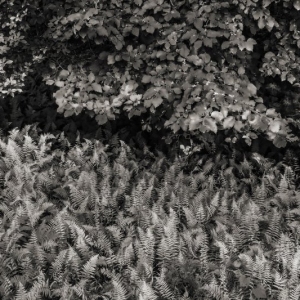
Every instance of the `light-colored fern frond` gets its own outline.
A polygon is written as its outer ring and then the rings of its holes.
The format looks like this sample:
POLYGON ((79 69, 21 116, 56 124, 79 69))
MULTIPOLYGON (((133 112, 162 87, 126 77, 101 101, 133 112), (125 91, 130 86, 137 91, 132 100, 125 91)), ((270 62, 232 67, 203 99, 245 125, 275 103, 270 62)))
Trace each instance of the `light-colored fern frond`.
POLYGON ((267 228, 266 234, 270 236, 271 237, 273 241, 277 241, 280 236, 280 232, 281 224, 280 226, 281 219, 281 215, 279 212, 275 211, 273 211, 273 215, 271 217, 268 229, 267 228))
POLYGON ((21 282, 19 282, 18 289, 16 293, 15 300, 25 300, 25 299, 27 300, 27 292, 24 286, 21 282))
POLYGON ((138 300, 157 300, 158 298, 158 297, 155 292, 153 288, 148 284, 144 281, 143 280, 141 284, 139 284, 139 288, 140 292, 138 296, 139 297, 138 300))
POLYGON ((85 279, 90 279, 94 276, 96 268, 98 261, 98 254, 97 254, 93 256, 83 265, 82 270, 82 274, 85 279))
POLYGON ((168 285, 164 279, 164 276, 160 276, 155 278, 154 289, 163 297, 167 299, 174 300, 176 299, 175 296, 168 285))

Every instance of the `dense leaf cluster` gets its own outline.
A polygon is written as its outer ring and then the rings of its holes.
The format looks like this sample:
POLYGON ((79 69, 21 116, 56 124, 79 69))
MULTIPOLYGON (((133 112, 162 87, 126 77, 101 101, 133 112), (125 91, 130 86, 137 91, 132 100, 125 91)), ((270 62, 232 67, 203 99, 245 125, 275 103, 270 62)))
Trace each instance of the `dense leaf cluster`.
POLYGON ((219 1, 186 1, 158 0, 112 1, 70 0, 66 1, 18 0, 7 1, 1 0, 2 45, 0 52, 2 59, 2 74, 1 93, 8 101, 22 90, 26 76, 32 72, 37 72, 50 87, 55 85, 54 98, 58 107, 57 111, 67 117, 85 112, 101 125, 120 116, 132 117, 139 116, 144 131, 171 129, 163 137, 170 143, 179 133, 188 138, 197 138, 211 142, 220 133, 229 144, 243 140, 249 145, 261 135, 279 148, 285 147, 288 142, 296 142, 299 138, 293 133, 299 126, 299 101, 296 95, 299 87, 299 60, 300 34, 299 1, 276 1, 272 0, 254 1, 235 0, 219 1), (278 93, 270 97, 267 88, 281 89, 285 86, 284 104, 278 93), (286 105, 295 109, 284 110, 286 105))

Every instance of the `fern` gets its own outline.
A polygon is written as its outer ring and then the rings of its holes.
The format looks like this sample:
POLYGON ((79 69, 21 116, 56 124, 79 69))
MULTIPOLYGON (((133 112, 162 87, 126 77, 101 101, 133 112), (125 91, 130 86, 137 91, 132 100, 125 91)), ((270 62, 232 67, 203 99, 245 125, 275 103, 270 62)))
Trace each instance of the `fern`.
POLYGON ((166 299, 176 299, 175 296, 168 285, 164 279, 163 272, 160 277, 156 277, 154 287, 157 292, 163 297, 166 299))

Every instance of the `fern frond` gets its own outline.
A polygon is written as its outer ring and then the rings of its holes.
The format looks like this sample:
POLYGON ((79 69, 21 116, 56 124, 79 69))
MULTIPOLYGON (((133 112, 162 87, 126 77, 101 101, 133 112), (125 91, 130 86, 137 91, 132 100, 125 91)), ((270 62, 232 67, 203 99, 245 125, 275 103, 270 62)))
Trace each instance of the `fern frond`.
POLYGON ((281 291, 285 290, 284 289, 287 285, 287 279, 282 276, 277 270, 275 270, 274 279, 274 287, 281 292, 281 291))
POLYGON ((139 291, 140 289, 139 298, 137 299, 142 300, 157 300, 158 298, 158 297, 152 287, 144 281, 142 281, 140 285, 139 283, 139 291))
MULTIPOLYGON (((89 298, 86 294, 85 287, 87 280, 82 279, 79 283, 71 287, 75 294, 83 300, 88 300, 89 298)), ((90 294, 89 296, 91 296, 90 294)))
POLYGON ((208 218, 210 218, 214 215, 216 211, 219 206, 220 194, 218 191, 214 196, 209 206, 207 206, 208 218))
POLYGON ((82 272, 82 274, 85 279, 89 279, 93 277, 94 276, 97 264, 99 255, 97 254, 93 256, 83 265, 82 272))
POLYGON ((5 151, 5 158, 3 158, 3 159, 8 167, 12 169, 15 164, 20 165, 21 165, 21 150, 20 148, 13 140, 9 139, 5 151))
POLYGON ((271 218, 269 226, 266 232, 266 234, 270 236, 271 237, 273 241, 277 241, 280 236, 280 227, 281 229, 280 223, 281 219, 281 215, 279 212, 275 211, 273 211, 273 214, 271 218))
POLYGON ((34 144, 32 139, 30 136, 26 135, 24 136, 24 140, 22 148, 22 161, 33 161, 37 159, 36 154, 35 156, 35 151, 39 150, 38 149, 38 147, 34 144))
POLYGON ((289 296, 289 300, 296 300, 300 298, 300 284, 298 284, 291 290, 290 291, 289 296))
POLYGON ((75 274, 79 274, 81 263, 81 259, 77 253, 73 248, 74 247, 69 246, 68 253, 67 263, 71 269, 72 269, 77 273, 75 274))
POLYGON ((298 250, 294 255, 293 260, 291 262, 291 278, 289 279, 289 283, 292 285, 299 283, 300 269, 300 249, 298 246, 298 250))
MULTIPOLYGON (((187 222, 188 228, 194 228, 197 224, 198 223, 197 220, 196 216, 191 209, 187 207, 183 207, 183 208, 187 222)), ((200 218, 203 216, 199 216, 200 218)))
POLYGON ((16 293, 15 300, 23 300, 27 299, 27 294, 26 290, 24 286, 21 282, 19 282, 18 289, 16 293))
POLYGON ((27 298, 30 300, 31 299, 42 299, 43 295, 45 297, 50 297, 51 295, 51 293, 50 288, 48 282, 46 282, 45 274, 41 271, 40 272, 36 278, 34 279, 36 279, 33 284, 33 285, 30 290, 27 294, 27 298))
POLYGON ((288 180, 285 174, 283 175, 282 176, 282 177, 280 181, 278 189, 279 193, 282 193, 283 194, 288 192, 289 184, 288 180))
POLYGON ((211 296, 212 297, 219 300, 224 299, 224 300, 227 299, 229 300, 229 298, 224 297, 224 296, 220 287, 215 277, 215 275, 209 284, 206 284, 201 288, 207 291, 211 296))
POLYGON ((139 249, 139 256, 141 255, 145 255, 146 260, 149 265, 151 266, 153 265, 154 257, 155 238, 151 228, 148 228, 146 234, 139 226, 138 229, 140 246, 139 249), (140 252, 140 250, 143 250, 143 253, 140 252))
POLYGON ((176 299, 175 296, 166 282, 163 276, 159 276, 161 277, 156 277, 155 280, 154 289, 162 296, 167 299, 171 299, 170 300, 176 299))

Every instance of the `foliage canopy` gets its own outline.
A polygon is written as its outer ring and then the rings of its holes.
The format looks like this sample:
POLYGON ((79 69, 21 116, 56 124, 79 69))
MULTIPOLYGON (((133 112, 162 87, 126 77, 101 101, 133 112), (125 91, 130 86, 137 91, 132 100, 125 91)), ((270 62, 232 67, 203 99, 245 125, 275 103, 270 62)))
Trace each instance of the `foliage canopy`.
POLYGON ((1 1, 1 23, 2 27, 0 52, 2 65, 1 93, 6 99, 13 98, 22 90, 26 76, 31 72, 39 73, 47 85, 55 87, 53 96, 58 106, 57 111, 67 117, 83 112, 95 118, 100 126, 122 115, 128 117, 141 116, 144 130, 172 129, 164 137, 169 143, 178 134, 211 142, 217 135, 224 131, 227 142, 234 143, 238 140, 243 140, 249 145, 260 136, 270 141, 278 148, 285 147, 288 142, 299 141, 292 130, 300 126, 296 117, 284 113, 283 105, 295 108, 293 114, 297 113, 298 100, 295 96, 300 85, 299 76, 300 20, 299 16, 300 2, 267 0, 259 1, 229 0, 224 1, 164 0, 105 1, 87 0, 48 1, 34 0, 21 1, 17 0, 1 1), (281 100, 279 92, 272 98, 266 91, 270 86, 286 90, 285 102, 281 100))

